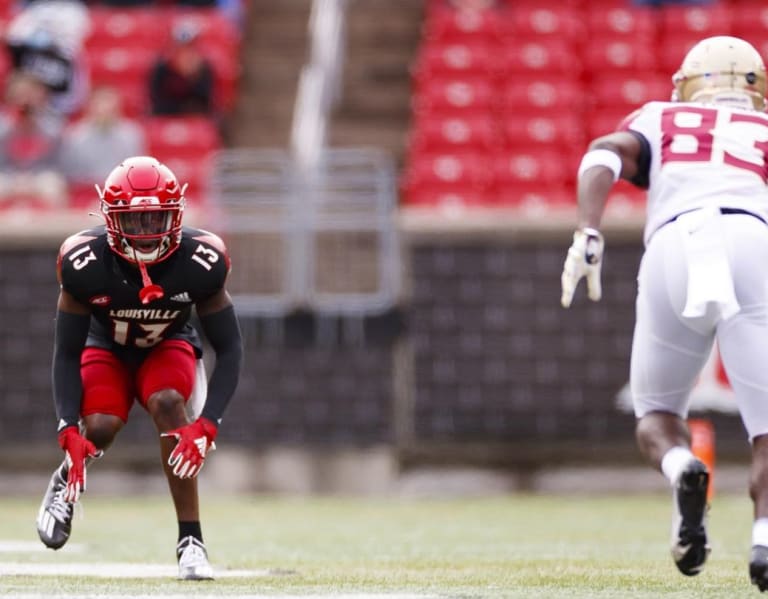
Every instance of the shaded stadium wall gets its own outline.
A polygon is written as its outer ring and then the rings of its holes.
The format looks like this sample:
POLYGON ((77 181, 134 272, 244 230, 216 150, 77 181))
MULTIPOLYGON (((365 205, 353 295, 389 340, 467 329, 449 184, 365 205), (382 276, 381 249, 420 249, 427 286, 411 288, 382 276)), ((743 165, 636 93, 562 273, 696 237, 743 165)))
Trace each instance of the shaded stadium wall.
MULTIPOLYGON (((246 368, 220 434, 222 445, 258 449, 279 445, 318 451, 345 448, 390 447, 403 468, 418 463, 467 463, 532 467, 596 459, 638 461, 633 434, 633 418, 615 407, 615 395, 627 380, 637 266, 641 251, 638 233, 607 235, 603 302, 587 303, 582 291, 569 312, 559 307, 559 275, 570 233, 564 231, 442 231, 406 231, 403 236, 407 297, 399 310, 361 322, 328 321, 319 323, 312 314, 296 314, 281 322, 245 318, 246 368)), ((31 463, 36 453, 56 451, 54 414, 50 391, 50 365, 56 289, 55 273, 56 243, 18 241, 0 252, 0 382, 0 443, 31 463)), ((155 430, 137 407, 117 443, 131 450, 137 461, 145 452, 156 466, 155 430)), ((747 445, 737 417, 716 415, 719 457, 744 457, 747 445)))

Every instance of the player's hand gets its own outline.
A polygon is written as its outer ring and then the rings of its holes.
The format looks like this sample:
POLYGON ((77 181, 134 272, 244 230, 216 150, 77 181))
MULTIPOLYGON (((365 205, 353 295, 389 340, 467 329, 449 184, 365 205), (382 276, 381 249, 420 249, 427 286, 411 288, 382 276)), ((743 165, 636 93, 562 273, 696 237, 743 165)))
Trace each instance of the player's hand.
POLYGON ((183 479, 196 477, 201 469, 208 451, 216 449, 214 440, 217 434, 217 425, 205 418, 200 417, 194 422, 187 425, 161 434, 161 437, 174 437, 177 442, 168 460, 168 465, 173 467, 173 474, 183 479))
POLYGON ((68 503, 74 503, 78 501, 80 494, 86 490, 86 469, 85 464, 86 458, 98 458, 104 453, 97 449, 93 443, 81 435, 77 426, 68 426, 60 431, 58 436, 59 444, 64 451, 68 469, 68 475, 64 498, 68 503))
POLYGON ((571 304, 576 289, 580 280, 586 276, 588 297, 595 302, 601 299, 601 267, 604 248, 604 240, 602 234, 595 229, 585 228, 574 231, 573 242, 568 251, 561 277, 561 305, 567 309, 571 304))

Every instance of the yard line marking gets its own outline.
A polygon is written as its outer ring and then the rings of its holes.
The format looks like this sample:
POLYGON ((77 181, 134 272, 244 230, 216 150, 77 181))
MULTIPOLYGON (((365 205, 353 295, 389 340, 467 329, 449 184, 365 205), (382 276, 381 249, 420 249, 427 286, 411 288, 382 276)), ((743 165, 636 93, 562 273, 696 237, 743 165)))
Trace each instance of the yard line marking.
MULTIPOLYGON (((178 569, 176 565, 169 565, 134 563, 75 563, 69 562, 39 563, 0 562, 0 576, 12 575, 23 576, 29 575, 36 576, 67 576, 113 578, 176 578, 178 574, 178 569)), ((215 578, 260 577, 281 574, 268 570, 256 570, 218 569, 214 567, 214 574, 215 578)))
MULTIPOLYGON (((336 594, 288 595, 220 595, 194 595, 194 599, 322 599, 326 598, 341 599, 440 599, 435 595, 397 594, 370 594, 360 593, 358 594, 346 594, 340 595, 336 594)), ((170 595, 166 594, 160 595, 100 595, 87 594, 78 595, 78 599, 115 599, 149 599, 186 598, 187 595, 180 594, 170 595)), ((71 599, 71 595, 31 594, 12 594, 3 596, 9 599, 53 599, 57 597, 66 597, 71 599)))

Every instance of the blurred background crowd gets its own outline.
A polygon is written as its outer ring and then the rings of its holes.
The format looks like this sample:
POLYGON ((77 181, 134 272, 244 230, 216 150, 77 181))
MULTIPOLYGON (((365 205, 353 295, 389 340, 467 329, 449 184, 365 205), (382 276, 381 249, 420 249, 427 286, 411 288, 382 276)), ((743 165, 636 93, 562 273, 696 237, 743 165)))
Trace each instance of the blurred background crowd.
POLYGON ((127 155, 153 154, 170 164, 183 179, 199 183, 196 175, 207 154, 222 145, 222 117, 233 106, 243 12, 241 1, 180 0, 172 2, 126 1, 83 2, 76 0, 36 0, 28 2, 3 1, 0 7, 4 41, 0 64, 4 100, 0 125, 0 204, 56 208, 71 207, 94 200, 93 184, 102 182, 108 172, 127 155))

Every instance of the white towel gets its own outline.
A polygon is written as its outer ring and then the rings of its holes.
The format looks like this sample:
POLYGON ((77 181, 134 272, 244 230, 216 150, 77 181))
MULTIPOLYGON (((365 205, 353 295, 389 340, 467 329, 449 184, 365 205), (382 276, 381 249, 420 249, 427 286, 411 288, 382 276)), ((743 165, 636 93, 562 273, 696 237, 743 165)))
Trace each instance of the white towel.
POLYGON ((682 316, 688 318, 694 318, 706 316, 710 303, 714 305, 722 319, 728 319, 739 311, 740 307, 736 298, 721 227, 721 215, 718 208, 696 210, 680 215, 676 220, 683 242, 688 268, 687 300, 682 316))

